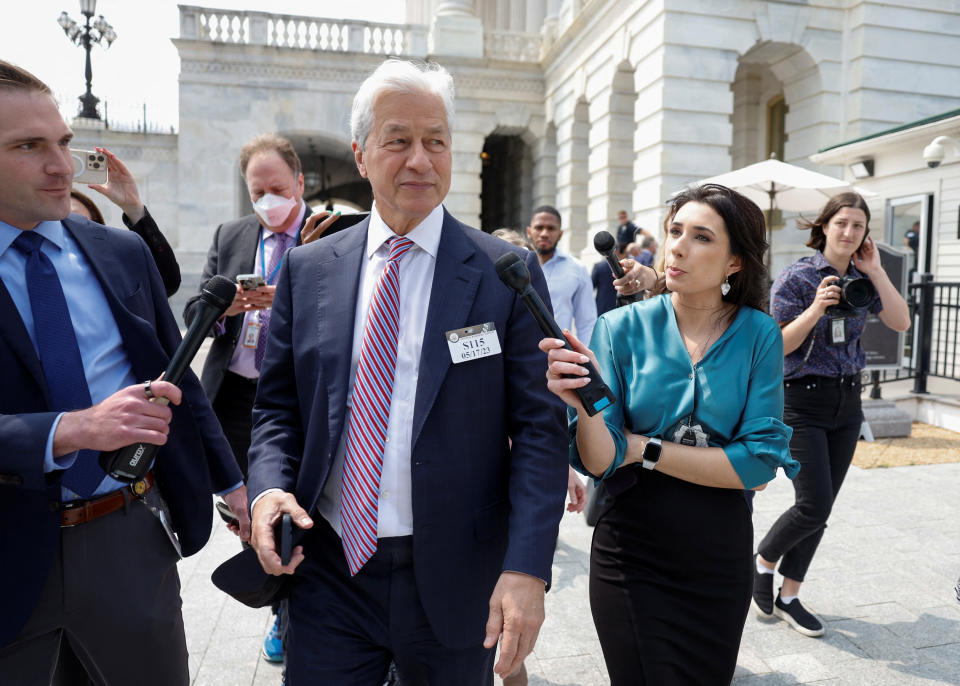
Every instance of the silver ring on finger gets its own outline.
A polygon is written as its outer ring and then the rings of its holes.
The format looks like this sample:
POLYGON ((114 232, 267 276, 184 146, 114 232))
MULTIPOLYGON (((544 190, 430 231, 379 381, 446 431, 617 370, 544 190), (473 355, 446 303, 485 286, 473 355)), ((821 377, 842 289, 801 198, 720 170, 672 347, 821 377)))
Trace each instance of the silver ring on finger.
POLYGON ((154 399, 156 396, 152 391, 151 385, 153 381, 147 380, 144 384, 144 391, 147 399, 150 400, 154 399))

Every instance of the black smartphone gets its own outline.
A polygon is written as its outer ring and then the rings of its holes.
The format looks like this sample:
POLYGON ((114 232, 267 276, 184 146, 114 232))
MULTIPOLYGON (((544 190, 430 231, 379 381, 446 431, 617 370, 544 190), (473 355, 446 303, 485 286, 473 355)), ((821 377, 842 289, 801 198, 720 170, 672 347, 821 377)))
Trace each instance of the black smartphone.
POLYGON ((290 514, 283 514, 281 518, 274 526, 274 534, 276 550, 280 557, 282 565, 286 565, 290 562, 292 551, 292 520, 290 514))
POLYGON ((217 512, 223 521, 228 524, 239 524, 239 520, 236 514, 233 513, 225 502, 219 500, 215 502, 215 507, 217 512))
POLYGON ((369 215, 368 211, 359 213, 343 214, 336 220, 324 231, 323 236, 325 237, 355 225, 367 218, 369 215))

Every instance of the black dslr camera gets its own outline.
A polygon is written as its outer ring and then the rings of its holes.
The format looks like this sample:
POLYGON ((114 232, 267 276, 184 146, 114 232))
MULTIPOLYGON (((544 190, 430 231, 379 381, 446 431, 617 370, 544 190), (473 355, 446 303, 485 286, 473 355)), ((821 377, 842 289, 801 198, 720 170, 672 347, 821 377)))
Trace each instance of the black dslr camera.
POLYGON ((847 275, 840 278, 832 284, 838 286, 841 292, 839 304, 830 307, 827 313, 839 313, 854 312, 865 309, 875 299, 876 291, 869 278, 858 277, 847 275))

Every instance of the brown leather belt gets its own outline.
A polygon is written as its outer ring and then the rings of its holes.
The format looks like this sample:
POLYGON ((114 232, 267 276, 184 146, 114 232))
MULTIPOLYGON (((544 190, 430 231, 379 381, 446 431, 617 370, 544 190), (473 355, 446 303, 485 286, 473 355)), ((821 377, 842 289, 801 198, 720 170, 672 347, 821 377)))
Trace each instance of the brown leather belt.
POLYGON ((85 523, 123 508, 131 493, 135 497, 140 497, 152 488, 155 482, 152 471, 149 471, 143 480, 135 482, 126 487, 93 499, 65 502, 61 507, 61 527, 70 527, 85 523))

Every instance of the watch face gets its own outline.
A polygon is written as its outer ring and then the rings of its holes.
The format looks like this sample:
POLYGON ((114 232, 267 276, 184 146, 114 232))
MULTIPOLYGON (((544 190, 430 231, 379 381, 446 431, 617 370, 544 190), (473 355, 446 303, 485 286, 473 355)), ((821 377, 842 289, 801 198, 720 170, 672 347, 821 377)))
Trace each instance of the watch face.
POLYGON ((648 441, 644 447, 642 458, 644 460, 652 462, 657 462, 660 458, 662 450, 662 445, 658 442, 648 441))

